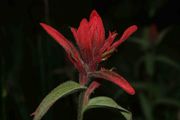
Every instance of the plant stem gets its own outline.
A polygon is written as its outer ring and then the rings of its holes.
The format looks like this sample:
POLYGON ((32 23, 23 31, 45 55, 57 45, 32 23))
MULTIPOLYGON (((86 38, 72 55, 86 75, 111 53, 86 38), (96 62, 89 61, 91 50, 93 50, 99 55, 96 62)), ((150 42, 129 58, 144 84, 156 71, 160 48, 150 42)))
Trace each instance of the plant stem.
POLYGON ((78 114, 77 112, 78 116, 77 114, 77 120, 83 120, 83 116, 82 111, 84 103, 83 99, 84 97, 85 92, 83 92, 85 91, 81 92, 79 96, 78 107, 78 114))
MULTIPOLYGON (((83 120, 83 115, 82 111, 85 103, 84 104, 85 100, 84 102, 85 95, 85 91, 84 91, 80 93, 78 100, 78 107, 77 120, 83 120)), ((84 82, 88 81, 88 76, 80 73, 79 76, 79 80, 81 84, 82 82, 81 86, 82 85, 86 84, 84 82)))
POLYGON ((44 0, 44 6, 45 20, 48 24, 50 20, 49 19, 49 15, 50 17, 49 13, 50 15, 49 4, 49 0, 44 0))

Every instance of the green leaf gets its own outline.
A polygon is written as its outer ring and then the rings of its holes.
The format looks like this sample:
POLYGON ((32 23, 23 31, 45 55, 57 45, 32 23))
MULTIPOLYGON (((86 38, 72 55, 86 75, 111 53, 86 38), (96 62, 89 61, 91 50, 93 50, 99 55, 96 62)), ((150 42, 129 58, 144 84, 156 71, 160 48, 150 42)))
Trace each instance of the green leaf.
POLYGON ((156 61, 164 63, 177 69, 180 70, 180 65, 174 61, 167 57, 162 55, 160 55, 156 57, 156 61))
POLYGON ((164 38, 171 29, 170 27, 165 29, 159 34, 159 35, 155 45, 157 46, 162 42, 164 38))
POLYGON ((132 38, 128 38, 131 39, 128 41, 136 44, 140 46, 142 50, 145 50, 149 48, 149 44, 147 40, 147 38, 143 38, 131 37, 132 38))
POLYGON ((158 105, 162 105, 174 107, 180 108, 180 102, 177 100, 173 98, 159 98, 161 99, 157 99, 154 103, 154 106, 158 105))
POLYGON ((118 111, 128 120, 132 120, 132 116, 131 112, 130 112, 124 108, 120 106, 112 99, 108 97, 100 96, 102 97, 97 97, 90 99, 90 100, 86 106, 84 106, 83 111, 83 113, 88 110, 94 108, 108 108, 120 110, 118 111))
POLYGON ((146 120, 153 120, 152 109, 152 105, 146 96, 142 94, 140 94, 139 97, 142 109, 142 110, 144 113, 146 120))
POLYGON ((140 68, 142 64, 145 60, 145 56, 140 57, 135 63, 134 66, 134 75, 137 77, 140 71, 140 68))
POLYGON ((148 53, 145 57, 145 62, 146 70, 148 74, 148 75, 153 76, 154 74, 154 63, 155 65, 154 61, 155 57, 153 53, 148 53))
POLYGON ((77 83, 73 81, 68 81, 66 82, 62 84, 61 84, 51 91, 42 101, 36 110, 33 114, 34 116, 33 120, 40 120, 45 114, 52 105, 59 99, 63 97, 78 91, 83 90, 86 88, 82 86, 81 86, 77 83))

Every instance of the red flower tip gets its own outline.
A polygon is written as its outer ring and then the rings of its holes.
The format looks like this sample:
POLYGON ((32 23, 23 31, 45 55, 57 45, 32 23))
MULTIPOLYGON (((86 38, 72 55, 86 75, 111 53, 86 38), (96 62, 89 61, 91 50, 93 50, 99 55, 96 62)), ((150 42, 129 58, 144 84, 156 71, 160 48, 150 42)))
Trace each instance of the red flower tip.
POLYGON ((138 28, 136 25, 131 25, 133 26, 128 27, 124 32, 121 38, 112 45, 111 48, 116 48, 117 47, 123 42, 127 39, 128 39, 128 37, 132 35, 138 28))
POLYGON ((90 19, 95 16, 98 17, 100 17, 96 10, 93 10, 90 15, 90 19))
POLYGON ((130 26, 130 27, 126 29, 121 38, 123 42, 125 40, 129 37, 129 36, 133 34, 138 28, 136 25, 132 25, 134 26, 130 26))
POLYGON ((41 22, 40 25, 42 26, 44 26, 47 25, 41 22))
POLYGON ((127 32, 133 33, 138 29, 137 25, 133 25, 128 28, 129 31, 127 32))

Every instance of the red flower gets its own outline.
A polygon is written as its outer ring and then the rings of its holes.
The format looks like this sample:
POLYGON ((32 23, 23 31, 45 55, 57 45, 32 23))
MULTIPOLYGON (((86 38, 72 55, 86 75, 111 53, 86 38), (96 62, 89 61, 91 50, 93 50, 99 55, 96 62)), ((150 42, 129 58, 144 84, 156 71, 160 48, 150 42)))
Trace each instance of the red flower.
MULTIPOLYGON (((114 41, 114 40, 117 35, 117 33, 113 32, 109 32, 109 35, 107 39, 105 37, 105 32, 102 20, 101 18, 95 10, 93 10, 90 16, 89 22, 86 18, 82 19, 82 20, 78 29, 70 27, 78 46, 78 50, 74 47, 72 43, 66 39, 63 35, 49 25, 42 23, 40 23, 43 28, 64 48, 66 52, 68 57, 80 73, 80 83, 85 85, 88 81, 88 77, 91 76, 97 77, 109 80, 109 81, 113 82, 124 89, 124 90, 130 94, 134 94, 135 92, 134 90, 125 79, 121 77, 117 77, 118 75, 113 72, 106 70, 106 72, 102 71, 104 70, 97 71, 98 67, 98 64, 103 60, 107 59, 116 48, 132 34, 137 30, 137 26, 135 25, 131 26, 125 30, 125 31, 120 39, 115 42, 114 41)), ((95 88, 97 87, 92 87, 95 88)))

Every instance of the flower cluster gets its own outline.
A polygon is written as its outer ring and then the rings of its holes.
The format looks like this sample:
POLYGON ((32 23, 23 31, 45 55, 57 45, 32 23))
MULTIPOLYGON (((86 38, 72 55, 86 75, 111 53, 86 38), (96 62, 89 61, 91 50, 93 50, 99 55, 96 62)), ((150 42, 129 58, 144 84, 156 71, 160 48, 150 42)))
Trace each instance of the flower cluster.
POLYGON ((123 34, 120 39, 114 42, 115 38, 116 38, 117 34, 116 32, 110 32, 109 30, 109 34, 107 38, 105 36, 105 32, 102 20, 98 13, 94 10, 93 10, 90 16, 89 21, 85 18, 81 21, 79 26, 78 29, 71 27, 71 30, 74 37, 76 41, 78 48, 78 49, 68 40, 60 33, 55 29, 48 25, 43 23, 40 23, 42 27, 46 30, 46 32, 56 40, 65 50, 69 59, 73 64, 79 72, 79 81, 81 85, 87 85, 89 86, 86 92, 86 97, 88 97, 95 88, 99 87, 100 83, 99 82, 99 78, 107 80, 112 82, 116 84, 128 93, 132 95, 135 94, 135 91, 131 85, 121 76, 113 71, 102 68, 100 68, 99 63, 104 60, 108 59, 112 53, 116 50, 116 48, 132 34, 137 30, 137 26, 135 25, 131 26, 125 30, 123 34), (92 83, 90 79, 90 78, 93 78, 92 83))

